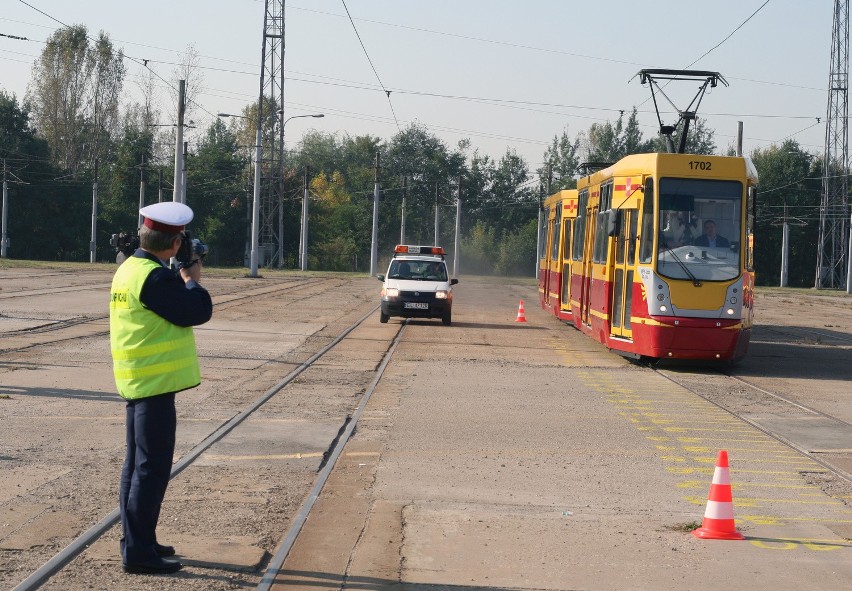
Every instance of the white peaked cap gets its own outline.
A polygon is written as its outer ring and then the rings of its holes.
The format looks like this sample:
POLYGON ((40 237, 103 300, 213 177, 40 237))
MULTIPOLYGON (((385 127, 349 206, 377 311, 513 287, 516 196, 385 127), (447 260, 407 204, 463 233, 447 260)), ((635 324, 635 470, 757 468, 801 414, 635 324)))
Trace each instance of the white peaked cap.
POLYGON ((152 229, 167 232, 176 233, 182 231, 187 224, 191 222, 194 216, 192 209, 183 203, 175 202, 160 202, 141 208, 138 212, 145 218, 143 224, 152 229))

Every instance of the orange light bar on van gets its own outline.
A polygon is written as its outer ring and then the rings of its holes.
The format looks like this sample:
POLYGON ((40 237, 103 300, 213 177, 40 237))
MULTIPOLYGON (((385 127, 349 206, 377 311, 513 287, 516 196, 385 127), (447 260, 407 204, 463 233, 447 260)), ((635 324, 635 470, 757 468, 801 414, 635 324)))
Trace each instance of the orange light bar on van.
POLYGON ((443 247, 437 246, 402 245, 397 245, 393 251, 397 254, 420 254, 445 255, 443 247))

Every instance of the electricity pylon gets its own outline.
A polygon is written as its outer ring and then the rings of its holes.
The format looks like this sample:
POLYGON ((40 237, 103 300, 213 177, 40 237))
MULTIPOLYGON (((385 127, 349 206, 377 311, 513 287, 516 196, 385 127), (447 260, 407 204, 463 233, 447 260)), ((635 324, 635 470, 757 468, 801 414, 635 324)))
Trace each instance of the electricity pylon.
POLYGON ((849 168, 848 143, 848 96, 849 0, 835 0, 832 40, 828 104, 827 110, 821 206, 815 288, 840 288, 846 286, 846 273, 848 221, 848 182, 847 175, 849 168))

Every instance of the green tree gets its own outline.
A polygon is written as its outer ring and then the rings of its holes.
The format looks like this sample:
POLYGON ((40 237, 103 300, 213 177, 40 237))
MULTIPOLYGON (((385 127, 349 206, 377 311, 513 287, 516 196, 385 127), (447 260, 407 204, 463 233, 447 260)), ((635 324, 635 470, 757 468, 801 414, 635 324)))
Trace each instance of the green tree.
POLYGON ((9 187, 8 212, 8 232, 10 240, 8 254, 10 258, 57 260, 83 260, 88 252, 91 205, 91 183, 69 179, 51 164, 49 146, 45 140, 37 136, 31 124, 30 114, 26 108, 19 105, 15 97, 0 91, 0 156, 5 162, 9 187))
POLYGON ((545 150, 543 159, 545 164, 537 172, 542 186, 547 187, 548 164, 552 172, 552 178, 551 191, 554 193, 563 189, 576 188, 577 169, 580 163, 579 153, 580 145, 579 137, 571 141, 566 127, 560 136, 554 136, 552 144, 545 150))
POLYGON ((654 140, 644 140, 638 122, 638 112, 635 106, 629 115, 626 125, 623 121, 625 112, 622 112, 614 125, 610 122, 602 123, 593 123, 585 135, 585 146, 587 150, 589 161, 598 162, 615 162, 627 155, 656 151, 654 140))
POLYGON ((48 142, 54 162, 63 168, 76 173, 82 165, 92 163, 96 157, 105 161, 118 126, 119 100, 125 74, 122 51, 116 51, 107 35, 102 32, 92 42, 84 25, 76 25, 57 30, 50 36, 33 68, 33 73, 27 97, 37 129, 48 142))
POLYGON ((226 127, 222 121, 216 120, 208 128, 187 166, 188 183, 187 200, 195 215, 191 229, 193 236, 202 239, 210 247, 209 259, 213 264, 241 266, 244 262, 247 228, 247 208, 245 188, 248 171, 248 163, 238 146, 236 135, 226 127))
MULTIPOLYGON (((703 119, 699 118, 691 122, 687 135, 687 141, 685 147, 684 153, 712 155, 716 152, 716 146, 714 137, 715 131, 708 127, 703 119)), ((664 152, 668 152, 664 139, 659 136, 653 142, 653 151, 664 152)), ((674 133, 672 139, 675 149, 679 146, 680 137, 679 133, 674 133)), ((682 130, 681 126, 678 130, 682 130)))
POLYGON ((499 253, 495 270, 502 275, 513 276, 527 276, 534 275, 536 262, 536 240, 537 220, 530 220, 516 230, 505 235, 499 245, 499 253))
POLYGON ((814 282, 819 222, 819 211, 822 169, 822 163, 803 150, 795 140, 786 140, 783 144, 755 150, 751 156, 760 178, 755 236, 755 262, 758 283, 765 285, 778 285, 780 278, 782 235, 782 227, 785 217, 790 225, 789 256, 789 286, 810 287, 814 282))

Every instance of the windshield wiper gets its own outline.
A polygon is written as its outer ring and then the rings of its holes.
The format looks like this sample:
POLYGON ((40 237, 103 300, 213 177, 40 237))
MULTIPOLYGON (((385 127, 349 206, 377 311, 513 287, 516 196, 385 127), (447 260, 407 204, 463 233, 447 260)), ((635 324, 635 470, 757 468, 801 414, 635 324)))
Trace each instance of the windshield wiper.
POLYGON ((679 258, 676 254, 673 249, 665 245, 665 249, 670 253, 674 259, 680 266, 688 276, 692 282, 695 287, 701 287, 702 284, 696 277, 679 258))

